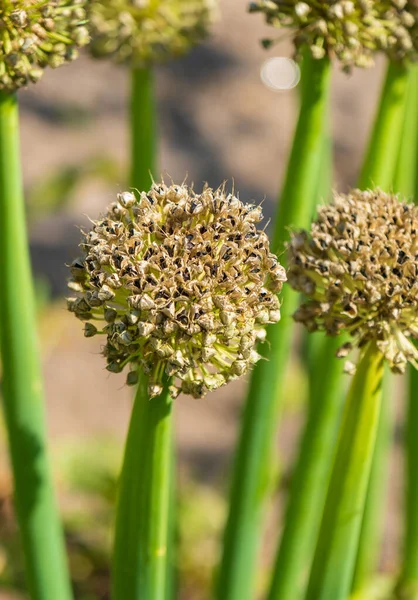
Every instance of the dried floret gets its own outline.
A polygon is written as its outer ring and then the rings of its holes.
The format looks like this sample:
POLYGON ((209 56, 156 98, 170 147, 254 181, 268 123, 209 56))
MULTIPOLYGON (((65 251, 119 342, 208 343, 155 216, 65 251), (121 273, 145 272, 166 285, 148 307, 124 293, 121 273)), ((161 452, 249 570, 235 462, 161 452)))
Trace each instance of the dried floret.
MULTIPOLYGON (((380 190, 372 191, 354 190, 347 195, 336 195, 333 204, 321 207, 310 231, 301 231, 293 234, 289 247, 289 282, 293 288, 303 293, 307 298, 294 315, 296 320, 303 323, 310 331, 323 330, 329 335, 337 335, 342 332, 347 332, 352 336, 354 345, 362 348, 368 341, 375 341, 394 372, 403 372, 409 360, 417 368, 418 352, 414 342, 418 337, 418 207, 399 200, 397 196, 385 193, 380 190)), ((339 352, 339 356, 346 356, 350 349, 350 345, 344 345, 339 352)))
POLYGON ((68 300, 68 307, 79 319, 86 321, 84 334, 88 337, 100 334, 107 336, 104 351, 109 371, 117 373, 129 365, 128 383, 135 384, 139 367, 149 376, 149 392, 152 397, 161 392, 164 376, 173 377, 172 394, 177 395, 180 391, 198 397, 246 373, 260 357, 256 351, 257 342, 264 339, 266 324, 279 322, 280 307, 277 295, 286 279, 284 270, 270 250, 267 235, 255 227, 262 217, 261 208, 244 204, 222 187, 215 191, 206 186, 199 195, 185 185, 153 185, 148 193, 121 193, 104 217, 94 222, 81 245, 83 256, 72 263, 70 287, 79 294, 68 300))

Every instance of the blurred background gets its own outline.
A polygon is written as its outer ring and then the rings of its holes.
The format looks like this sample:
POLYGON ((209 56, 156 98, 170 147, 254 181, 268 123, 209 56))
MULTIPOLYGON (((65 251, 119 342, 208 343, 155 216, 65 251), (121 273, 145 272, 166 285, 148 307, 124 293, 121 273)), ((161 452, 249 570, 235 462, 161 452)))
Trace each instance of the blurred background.
MULTIPOLYGON (((78 254, 79 227, 88 226, 87 214, 94 218, 125 188, 129 145, 127 124, 128 72, 107 62, 95 62, 84 56, 69 66, 47 73, 39 84, 20 93, 22 150, 33 262, 36 276, 51 448, 61 507, 65 518, 74 582, 78 600, 104 600, 108 598, 108 558, 115 486, 131 404, 131 391, 124 386, 124 376, 111 375, 105 371, 98 338, 83 339, 83 325, 65 310, 67 264, 78 254)), ((291 141, 298 105, 298 89, 275 94, 260 82, 260 68, 270 56, 292 56, 291 44, 285 40, 266 52, 259 41, 272 34, 259 17, 247 15, 245 0, 221 0, 221 18, 214 28, 213 37, 183 59, 158 68, 156 82, 159 116, 161 172, 180 182, 186 177, 198 190, 205 180, 214 188, 226 180, 233 182, 243 201, 263 202, 266 221, 272 216, 291 141)), ((213 568, 217 560, 217 545, 224 518, 227 480, 246 383, 240 380, 199 401, 181 397, 176 402, 180 516, 187 514, 187 529, 181 519, 178 534, 179 550, 177 566, 182 578, 180 600, 204 600, 209 597, 213 568)), ((368 71, 355 70, 350 76, 334 70, 332 113, 335 166, 334 186, 343 192, 355 184, 381 83, 383 63, 368 71)), ((279 451, 277 492, 266 532, 260 590, 281 529, 280 516, 290 479, 295 445, 304 416, 303 397, 305 383, 296 362, 291 371, 277 445, 279 451)), ((5 449, 1 454, 0 483, 0 600, 20 599, 23 582, 11 502, 11 485, 5 449)), ((399 533, 401 470, 395 447, 381 569, 396 569, 396 546, 399 533)))

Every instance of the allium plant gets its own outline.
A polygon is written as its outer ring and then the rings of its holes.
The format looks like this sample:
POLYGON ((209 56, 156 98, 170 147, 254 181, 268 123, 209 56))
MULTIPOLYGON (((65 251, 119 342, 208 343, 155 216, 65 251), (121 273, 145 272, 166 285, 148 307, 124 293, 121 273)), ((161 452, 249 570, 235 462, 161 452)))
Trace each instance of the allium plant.
MULTIPOLYGON (((416 276, 418 271, 417 252, 418 208, 380 190, 362 192, 354 189, 349 195, 336 195, 334 204, 320 209, 310 231, 294 232, 289 247, 289 283, 307 298, 295 315, 310 331, 323 328, 331 337, 347 332, 360 352, 360 358, 348 395, 316 550, 306 600, 322 598, 345 599, 349 593, 354 570, 362 518, 379 419, 383 363, 387 363, 394 373, 403 372, 408 362, 416 368, 418 352, 413 343, 418 337, 416 308, 418 299, 416 276)), ((340 354, 350 349, 345 347, 340 354)))
MULTIPOLYGON (((280 29, 292 29, 294 42, 297 56, 307 46, 315 60, 327 56, 331 58, 336 57, 345 70, 350 70, 353 66, 369 67, 374 65, 376 52, 383 51, 392 59, 398 61, 416 56, 418 49, 418 28, 417 24, 418 6, 415 0, 354 0, 310 1, 256 0, 250 4, 250 11, 263 13, 268 24, 280 29)), ((266 44, 272 44, 272 40, 266 40, 266 44)))
POLYGON ((75 59, 78 55, 78 49, 88 43, 89 35, 86 24, 85 0, 4 0, 0 7, 0 90, 11 92, 32 82, 36 82, 42 77, 45 67, 51 67, 55 68, 75 59))
POLYGON ((76 58, 77 48, 88 42, 83 0, 2 0, 0 7, 0 299, 0 348, 3 368, 2 397, 9 442, 14 481, 15 504, 25 562, 28 592, 33 600, 70 600, 72 594, 66 562, 63 538, 52 489, 52 481, 47 458, 42 379, 37 339, 35 305, 25 222, 25 213, 20 162, 18 105, 15 92, 30 83, 39 80, 45 67, 56 67, 76 58))
POLYGON ((131 161, 130 184, 140 190, 148 188, 151 183, 152 175, 157 176, 156 159, 156 121, 153 82, 153 69, 155 65, 183 55, 195 45, 207 37, 216 12, 217 0, 90 0, 88 4, 89 27, 92 39, 89 47, 92 57, 102 59, 109 59, 130 68, 132 76, 131 91, 131 161))
POLYGON ((72 262, 70 287, 79 294, 68 301, 68 309, 85 323, 85 336, 103 335, 107 337, 103 350, 109 372, 119 372, 128 367, 127 383, 140 382, 131 419, 121 481, 113 566, 113 600, 128 600, 145 597, 150 600, 162 599, 166 584, 166 552, 158 552, 155 548, 167 547, 168 502, 170 485, 171 436, 171 400, 182 392, 198 398, 247 372, 261 358, 256 350, 257 342, 265 339, 265 326, 280 320, 280 307, 277 295, 286 279, 284 270, 270 250, 267 235, 256 227, 262 217, 260 206, 243 204, 235 195, 226 193, 224 186, 214 191, 206 186, 200 194, 184 185, 153 184, 149 192, 119 194, 117 200, 84 236, 81 246, 84 255, 72 262))

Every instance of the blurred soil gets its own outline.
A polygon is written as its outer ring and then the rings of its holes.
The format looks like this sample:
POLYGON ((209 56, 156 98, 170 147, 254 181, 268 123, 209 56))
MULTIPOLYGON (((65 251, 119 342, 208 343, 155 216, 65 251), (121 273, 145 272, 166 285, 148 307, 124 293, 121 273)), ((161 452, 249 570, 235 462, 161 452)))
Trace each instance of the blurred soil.
MULTIPOLYGON (((296 116, 297 90, 277 94, 264 87, 259 75, 261 65, 269 56, 291 56, 291 48, 285 41, 266 53, 258 41, 269 32, 259 17, 246 15, 244 2, 240 0, 222 0, 222 17, 211 40, 193 51, 188 57, 158 69, 156 79, 159 114, 161 170, 179 182, 187 176, 199 188, 205 180, 215 187, 225 180, 233 181, 243 201, 263 201, 266 218, 271 217, 286 161, 296 116)), ((22 143, 25 184, 29 190, 52 171, 62 167, 82 164, 95 156, 109 156, 125 169, 127 162, 126 104, 129 85, 128 74, 125 69, 83 58, 69 66, 48 73, 40 84, 21 93, 22 143)), ((122 444, 130 409, 130 392, 123 385, 123 377, 107 374, 100 354, 100 343, 83 338, 81 324, 65 311, 64 302, 59 300, 48 311, 42 325, 49 428, 56 449, 67 441, 92 436, 117 436, 122 444)), ((246 382, 240 382, 220 390, 200 402, 184 397, 175 402, 180 468, 203 482, 224 487, 246 382)), ((76 256, 79 233, 77 227, 87 224, 86 213, 95 217, 125 187, 122 176, 113 186, 94 179, 82 185, 72 203, 52 216, 32 219, 31 244, 34 267, 37 275, 48 280, 55 299, 66 294, 66 263, 76 256)), ((355 183, 373 113, 383 69, 380 65, 368 72, 357 70, 350 77, 337 71, 334 75, 332 113, 335 161, 335 184, 342 192, 355 183)), ((392 552, 399 528, 398 496, 400 481, 398 456, 391 475, 390 507, 386 521, 387 534, 383 565, 388 568, 396 558, 392 552)), ((278 438, 284 468, 289 470, 296 435, 303 417, 289 396, 278 438)), ((274 546, 275 535, 266 541, 268 549, 274 546)))

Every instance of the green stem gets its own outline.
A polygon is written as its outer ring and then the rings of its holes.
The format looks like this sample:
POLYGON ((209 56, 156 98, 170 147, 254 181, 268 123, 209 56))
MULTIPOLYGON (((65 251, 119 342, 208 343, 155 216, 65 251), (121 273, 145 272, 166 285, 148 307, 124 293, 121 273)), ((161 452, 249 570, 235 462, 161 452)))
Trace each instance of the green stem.
POLYGON ((360 189, 364 189, 368 187, 380 186, 384 189, 388 190, 393 186, 402 127, 403 123, 406 93, 408 85, 408 69, 401 63, 389 62, 386 77, 381 95, 380 102, 359 182, 360 189))
POLYGON ((340 338, 324 338, 319 353, 315 356, 317 372, 314 372, 313 383, 314 387, 310 395, 309 413, 302 439, 294 474, 284 524, 284 529, 275 564, 273 579, 268 600, 295 600, 301 597, 306 584, 305 577, 310 565, 319 528, 332 462, 333 453, 341 414, 342 379, 343 362, 336 359, 334 355, 341 342, 340 338), (329 355, 334 356, 333 360, 325 362, 329 355))
POLYGON ((391 388, 393 380, 388 369, 384 376, 381 409, 371 470, 368 485, 367 493, 362 522, 352 586, 352 593, 361 591, 366 585, 370 577, 374 572, 380 556, 382 531, 381 527, 385 504, 381 499, 386 497, 386 490, 389 452, 392 440, 393 428, 391 409, 392 392, 391 388))
POLYGON ((345 600, 349 594, 357 550, 357 546, 378 425, 381 400, 381 386, 383 374, 383 357, 374 343, 370 343, 363 352, 349 390, 338 442, 316 549, 306 596, 306 600, 345 600))
MULTIPOLYGON (((398 585, 405 598, 415 598, 418 593, 418 453, 418 372, 410 366, 409 371, 409 390, 406 423, 406 437, 405 441, 406 469, 404 540, 402 567, 398 585)), ((400 178, 402 185, 401 191, 407 195, 413 195, 416 189, 415 201, 418 205, 418 169, 417 165, 418 153, 418 113, 417 109, 418 97, 418 65, 412 69, 404 131, 404 135, 400 153, 400 170, 402 174, 400 178), (402 156, 408 161, 406 167, 401 161, 402 156), (411 155, 414 160, 409 159, 411 155)))
POLYGON ((282 251, 285 243, 289 236, 289 227, 295 227, 301 228, 309 224, 312 212, 317 202, 318 178, 318 173, 321 167, 324 147, 324 137, 326 130, 326 114, 328 106, 330 79, 330 63, 328 59, 311 60, 310 68, 304 70, 306 78, 305 91, 302 96, 302 102, 284 183, 276 217, 272 245, 274 250, 282 251))
POLYGON ((42 379, 36 328, 36 316, 25 220, 25 211, 20 166, 18 106, 16 96, 0 92, 0 318, 0 345, 3 367, 3 405, 8 435, 14 479, 15 502, 25 561, 29 592, 32 600, 68 600, 72 597, 66 561, 63 537, 54 496, 50 470, 47 457, 42 379))
POLYGON ((167 549, 169 542, 169 531, 172 459, 172 402, 168 392, 168 382, 161 395, 152 399, 148 398, 146 377, 142 376, 135 399, 126 444, 120 484, 116 523, 112 575, 112 600, 165 600, 169 583, 167 579, 167 549))
MULTIPOLYGON (((332 197, 333 177, 333 146, 329 123, 327 123, 323 140, 322 154, 317 185, 317 191, 315 195, 316 200, 320 205, 328 204, 332 197)), ((328 104, 328 110, 331 110, 330 101, 328 104)), ((316 206, 314 206, 314 214, 316 211, 316 206)))
MULTIPOLYGON (((253 371, 243 415, 242 426, 235 461, 230 501, 230 510, 226 525, 221 566, 218 581, 217 594, 218 600, 246 600, 254 597, 253 590, 257 555, 264 507, 271 477, 271 459, 276 431, 284 377, 292 338, 293 322, 291 316, 297 306, 297 294, 288 286, 284 286, 282 297, 282 322, 277 326, 268 327, 266 348, 269 348, 269 360, 260 360, 253 371)), ((285 182, 279 205, 272 245, 274 250, 283 251, 289 226, 303 227, 308 225, 316 201, 317 179, 322 153, 324 126, 330 79, 330 62, 325 60, 314 61, 305 76, 309 79, 306 83, 285 182)))
POLYGON ((133 68, 132 73, 131 96, 131 164, 130 185, 140 191, 148 191, 152 182, 152 176, 156 176, 156 123, 153 75, 152 69, 141 69, 133 68))
MULTIPOLYGON (((415 176, 414 195, 414 199, 415 203, 418 203, 418 164, 417 166, 418 158, 418 127, 417 125, 416 134, 415 150, 415 154, 417 161, 415 164, 415 176)), ((413 86, 414 86, 416 97, 418 97, 418 65, 414 67, 415 77, 413 86)))
POLYGON ((177 546, 177 519, 176 521, 177 507, 176 468, 176 452, 175 441, 173 438, 172 445, 170 469, 169 512, 168 516, 167 553, 166 565, 167 571, 166 577, 167 579, 165 600, 174 600, 177 596, 177 578, 176 559, 175 561, 177 546))
POLYGON ((409 79, 408 89, 404 114, 403 126, 395 175, 394 187, 395 191, 400 193, 409 199, 414 197, 418 179, 417 175, 418 149, 418 66, 414 66, 410 68, 408 79, 409 79))
POLYGON ((406 422, 406 477, 405 516, 405 536, 403 552, 402 568, 400 576, 399 587, 403 590, 405 598, 415 598, 418 591, 418 470, 418 372, 410 367, 409 376, 409 395, 408 410, 406 422))
MULTIPOLYGON (((361 187, 378 186, 388 191, 394 189, 397 169, 399 151, 402 141, 405 107, 409 82, 409 70, 400 63, 389 62, 369 146, 359 183, 361 187)), ((391 440, 391 427, 389 406, 390 398, 385 398, 381 415, 375 452, 362 523, 353 585, 355 590, 359 590, 376 567, 381 531, 381 523, 382 511, 377 510, 375 504, 376 498, 384 497, 387 478, 388 452, 391 440)), ((389 389, 391 374, 387 373, 385 379, 387 379, 384 389, 389 389)))

